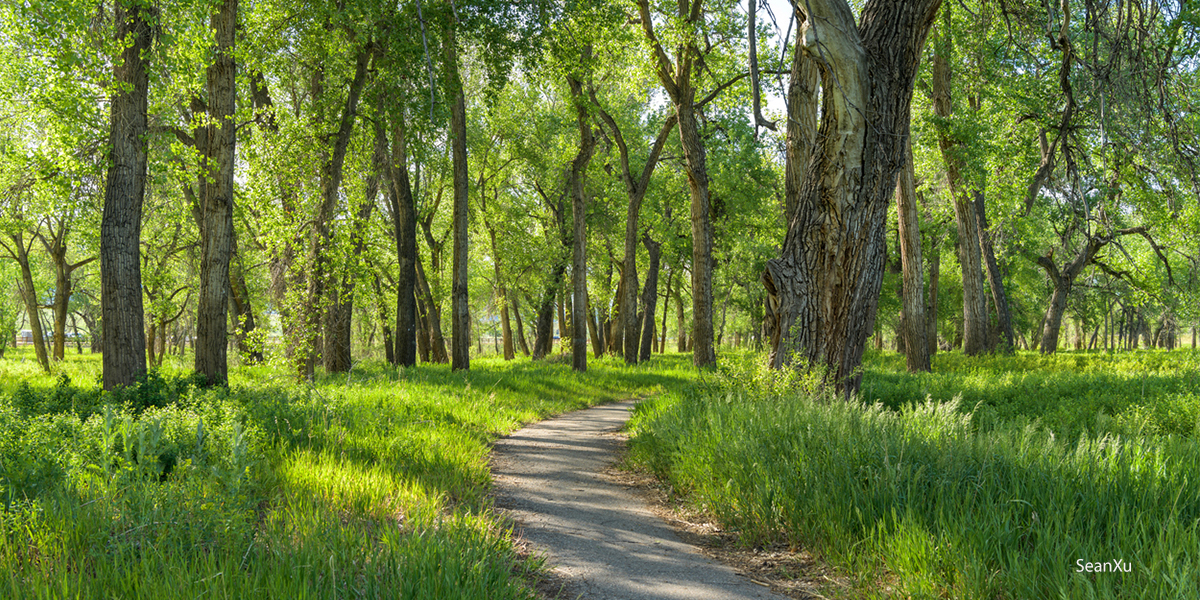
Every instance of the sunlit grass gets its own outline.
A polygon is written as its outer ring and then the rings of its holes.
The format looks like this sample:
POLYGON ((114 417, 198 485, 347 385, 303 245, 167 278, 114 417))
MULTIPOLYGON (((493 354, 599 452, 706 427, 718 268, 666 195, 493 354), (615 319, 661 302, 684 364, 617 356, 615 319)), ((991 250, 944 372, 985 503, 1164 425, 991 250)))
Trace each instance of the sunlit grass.
POLYGON ((99 355, 70 355, 48 375, 20 351, 0 361, 0 496, 5 502, 0 540, 0 598, 531 598, 520 573, 537 566, 517 556, 503 523, 490 508, 487 458, 490 441, 533 420, 601 402, 680 387, 693 376, 685 357, 656 358, 651 364, 628 369, 612 359, 591 362, 589 374, 575 375, 566 364, 476 358, 469 373, 453 373, 443 364, 400 369, 373 362, 357 363, 351 373, 320 377, 314 384, 296 384, 280 365, 246 366, 232 371, 229 390, 199 390, 186 376, 187 364, 167 363, 159 376, 121 394, 99 393, 99 355))
MULTIPOLYGON (((634 415, 632 457, 672 483, 689 501, 709 512, 749 545, 778 541, 813 550, 856 577, 859 591, 882 598, 1200 598, 1200 445, 1188 434, 1095 434, 1082 427, 1066 435, 1055 431, 1042 416, 1075 407, 1088 416, 1059 422, 1093 424, 1095 406, 1087 402, 1089 387, 1107 382, 1106 395, 1130 394, 1144 364, 1147 379, 1158 374, 1163 390, 1185 390, 1195 373, 1191 354, 1105 357, 1079 356, 966 359, 950 356, 939 359, 933 375, 895 377, 906 386, 935 383, 949 389, 955 381, 984 390, 990 385, 1001 392, 984 424, 973 404, 893 391, 898 408, 836 400, 818 390, 812 377, 763 372, 752 358, 726 365, 722 373, 687 391, 644 403, 634 415), (1077 572, 1081 563, 1111 563, 1120 559, 1130 572, 1077 572), (1041 386, 1020 392, 1005 391, 1015 381, 1037 381, 1041 386)), ((1119 398, 1121 408, 1151 413, 1171 399, 1169 393, 1143 397, 1119 398)), ((872 356, 867 378, 883 389, 879 375, 890 371, 872 356)))

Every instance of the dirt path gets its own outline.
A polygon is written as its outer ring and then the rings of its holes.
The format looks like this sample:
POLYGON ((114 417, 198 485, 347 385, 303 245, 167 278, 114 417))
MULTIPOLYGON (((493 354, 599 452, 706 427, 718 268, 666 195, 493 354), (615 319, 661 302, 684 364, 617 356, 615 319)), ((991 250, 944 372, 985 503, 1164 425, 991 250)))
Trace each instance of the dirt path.
POLYGON ((547 555, 550 566, 567 582, 567 598, 630 600, 668 599, 691 600, 728 600, 782 598, 702 555, 696 548, 681 541, 673 529, 653 514, 642 500, 626 488, 600 475, 615 460, 620 443, 615 434, 628 419, 633 400, 591 408, 534 424, 496 442, 492 455, 496 505, 510 514, 518 526, 517 533, 547 555))

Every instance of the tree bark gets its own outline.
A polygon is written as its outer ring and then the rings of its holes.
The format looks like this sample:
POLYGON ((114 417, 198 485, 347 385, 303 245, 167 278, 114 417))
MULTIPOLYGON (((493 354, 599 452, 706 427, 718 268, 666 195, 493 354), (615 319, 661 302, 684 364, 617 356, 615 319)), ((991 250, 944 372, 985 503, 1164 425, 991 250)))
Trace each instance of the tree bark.
POLYGON ((235 33, 237 28, 238 0, 223 0, 219 9, 210 15, 210 26, 215 37, 216 51, 213 62, 207 69, 207 123, 198 132, 196 147, 200 154, 198 194, 202 225, 200 229, 201 247, 200 280, 198 301, 195 370, 204 377, 209 385, 228 385, 228 315, 230 284, 230 261, 232 248, 234 163, 236 138, 235 33))
POLYGON ((46 373, 50 373, 50 362, 46 345, 46 336, 40 318, 40 306, 37 300, 37 294, 33 279, 29 256, 30 246, 26 244, 23 232, 18 232, 7 234, 14 247, 6 247, 11 257, 17 262, 21 272, 21 278, 18 284, 18 290, 24 304, 29 324, 37 362, 46 373))
MULTIPOLYGON (((963 352, 970 357, 989 351, 988 318, 985 303, 979 241, 981 237, 975 203, 969 198, 962 172, 965 168, 961 141, 952 138, 944 125, 939 128, 938 143, 946 168, 946 174, 953 205, 958 235, 958 254, 962 272, 963 306, 963 352)), ((943 21, 940 28, 933 58, 932 94, 935 113, 940 119, 948 120, 952 117, 951 70, 952 39, 950 29, 950 9, 948 4, 942 13, 943 21)))
POLYGON ((647 233, 642 239, 643 243, 647 250, 649 258, 649 264, 642 296, 642 304, 644 311, 641 323, 642 327, 639 356, 639 361, 649 360, 655 340, 655 309, 657 305, 657 289, 660 266, 660 243, 652 240, 647 233))
POLYGON ((516 330, 517 340, 522 352, 526 356, 530 356, 531 352, 527 343, 524 331, 524 326, 519 305, 519 301, 517 294, 513 293, 511 298, 512 304, 512 311, 516 321, 516 330))
MULTIPOLYGON (((825 379, 849 397, 861 386, 860 366, 867 338, 873 330, 882 279, 887 208, 894 193, 909 134, 909 109, 917 64, 941 0, 870 0, 863 9, 859 28, 854 25, 852 12, 844 0, 814 0, 796 5, 805 20, 797 33, 796 51, 817 62, 824 89, 819 142, 803 180, 795 214, 785 239, 781 257, 768 262, 762 278, 768 295, 766 323, 771 342, 771 365, 778 368, 795 356, 804 363, 825 368, 825 379)), ((789 112, 800 110, 800 105, 789 105, 789 112)))
POLYGON ((147 174, 147 141, 148 66, 152 34, 146 11, 152 10, 139 3, 119 0, 115 3, 115 41, 125 48, 114 68, 114 80, 119 86, 111 101, 110 151, 101 228, 101 266, 103 341, 103 388, 109 390, 134 383, 146 370, 143 304, 140 265, 140 242, 142 207, 147 174))
POLYGON ((1003 277, 997 261, 986 215, 984 195, 978 191, 974 191, 975 210, 980 249, 986 271, 985 272, 992 295, 992 301, 996 309, 999 332, 1002 338, 999 342, 999 351, 1005 354, 1011 354, 1015 352, 1015 337, 1012 324, 1011 313, 1003 281, 1003 277))
MULTIPOLYGON (((692 265, 693 343, 693 364, 699 368, 715 365, 716 358, 713 343, 712 282, 712 230, 710 218, 711 201, 705 151, 696 116, 697 105, 692 74, 697 62, 703 60, 703 52, 694 36, 681 41, 674 65, 662 47, 654 31, 648 0, 638 0, 640 22, 644 33, 652 48, 656 74, 675 107, 691 199, 691 228, 693 247, 692 265)), ((690 24, 700 23, 703 15, 702 0, 684 0, 679 3, 678 19, 690 24)))
MULTIPOLYGON (((398 262, 396 301, 395 349, 393 354, 397 364, 404 366, 414 366, 417 358, 416 269, 417 260, 415 199, 409 175, 406 125, 402 114, 396 114, 392 137, 391 159, 387 163, 388 180, 390 184, 388 195, 398 262)), ((386 157, 386 134, 381 130, 376 134, 384 138, 381 146, 386 157)))
MULTIPOLYGON (((317 350, 321 345, 319 340, 321 317, 327 304, 326 291, 329 276, 327 255, 333 235, 331 223, 339 203, 344 161, 357 113, 357 109, 375 47, 369 43, 356 50, 355 70, 340 117, 338 129, 334 133, 329 153, 324 156, 320 170, 321 202, 313 219, 314 223, 309 247, 307 263, 310 269, 304 306, 303 325, 304 344, 293 357, 299 378, 311 381, 313 376, 317 350)), ((319 97, 322 93, 318 77, 318 83, 314 85, 314 96, 319 97)))
POLYGON ((920 232, 916 198, 914 169, 910 143, 905 153, 905 165, 900 173, 896 192, 902 280, 902 299, 903 313, 901 334, 905 351, 906 365, 909 372, 930 372, 931 368, 925 313, 920 232))
MULTIPOLYGON (((576 110, 577 127, 580 135, 579 150, 572 163, 568 183, 572 204, 573 238, 572 282, 573 294, 571 321, 571 345, 573 370, 584 373, 587 369, 587 250, 586 197, 584 187, 587 167, 590 162, 596 146, 596 139, 592 131, 582 81, 570 74, 567 79, 576 110)), ((591 61, 592 46, 586 45, 583 51, 583 62, 591 61)))
POLYGON ((430 353, 432 362, 442 364, 450 362, 441 326, 441 314, 425 275, 422 261, 418 257, 414 262, 416 273, 416 282, 424 299, 429 336, 430 353))
POLYGON ((452 161, 454 201, 453 206, 453 267, 451 297, 452 361, 452 370, 467 370, 470 366, 469 348, 470 342, 470 318, 468 302, 468 218, 468 177, 465 98, 459 73, 456 36, 452 25, 446 29, 444 39, 446 74, 445 89, 450 102, 450 141, 452 161))

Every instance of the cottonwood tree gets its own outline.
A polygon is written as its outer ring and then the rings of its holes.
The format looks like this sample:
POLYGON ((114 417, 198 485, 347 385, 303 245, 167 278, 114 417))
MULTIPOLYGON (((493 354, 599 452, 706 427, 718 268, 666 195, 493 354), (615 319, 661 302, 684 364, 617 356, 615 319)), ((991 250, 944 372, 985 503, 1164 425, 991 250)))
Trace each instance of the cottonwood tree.
MULTIPOLYGON (((882 278, 885 214, 905 158, 913 82, 926 37, 935 19, 941 0, 875 0, 865 3, 857 26, 849 5, 841 0, 822 0, 797 4, 797 61, 814 61, 820 75, 822 107, 816 146, 807 165, 789 161, 785 168, 802 171, 795 213, 790 223, 780 258, 770 260, 762 279, 768 294, 766 327, 771 339, 770 361, 775 368, 793 360, 826 369, 825 379, 847 395, 856 392, 861 382, 860 366, 867 337, 872 333, 882 278)), ((789 118, 800 118, 805 104, 793 101, 789 106, 789 118)))
POLYGON ((703 0, 682 0, 672 12, 657 21, 648 0, 637 0, 638 23, 650 48, 654 72, 675 109, 680 140, 685 160, 691 198, 692 269, 693 363, 699 367, 713 366, 716 359, 713 341, 712 287, 712 252, 713 238, 710 214, 712 202, 706 152, 697 115, 710 100, 741 77, 737 75, 724 82, 714 82, 715 89, 706 96, 697 97, 704 72, 711 72, 708 62, 715 48, 711 40, 728 39, 715 27, 729 23, 729 19, 715 19, 707 12, 714 11, 730 14, 735 10, 732 5, 705 8, 703 0), (661 29, 670 37, 659 37, 661 29))
POLYGON ((111 108, 109 146, 109 165, 106 178, 104 207, 101 225, 100 260, 103 325, 103 387, 107 390, 131 384, 146 371, 143 304, 139 249, 143 200, 146 186, 147 160, 147 114, 149 83, 148 70, 151 54, 152 24, 158 17, 153 8, 136 1, 118 0, 115 4, 114 39, 122 50, 114 65, 114 86, 111 108))

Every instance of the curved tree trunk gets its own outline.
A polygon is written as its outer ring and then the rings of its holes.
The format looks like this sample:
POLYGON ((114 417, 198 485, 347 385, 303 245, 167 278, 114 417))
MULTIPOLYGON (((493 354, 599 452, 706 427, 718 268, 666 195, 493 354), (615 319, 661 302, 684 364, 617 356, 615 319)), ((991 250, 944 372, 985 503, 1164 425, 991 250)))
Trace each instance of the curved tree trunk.
POLYGON ((151 30, 145 5, 124 0, 115 1, 115 40, 119 46, 126 44, 115 66, 114 80, 121 84, 111 101, 110 162, 106 178, 105 197, 101 228, 101 279, 103 338, 103 388, 107 390, 131 384, 146 371, 143 300, 140 264, 140 239, 142 210, 147 170, 147 148, 148 58, 151 52, 151 30))
MULTIPOLYGON (((795 356, 805 363, 826 368, 825 378, 849 397, 862 384, 860 366, 866 341, 873 330, 882 277, 886 215, 903 161, 909 130, 909 112, 913 83, 924 42, 941 0, 871 0, 863 9, 860 27, 855 27, 852 12, 844 0, 813 0, 797 5, 805 21, 797 33, 797 50, 818 64, 824 89, 821 127, 812 161, 806 170, 780 258, 769 261, 762 278, 768 294, 766 324, 771 341, 771 364, 777 368, 795 356)), ((789 112, 802 108, 791 104, 789 112)))

